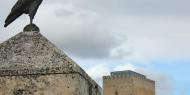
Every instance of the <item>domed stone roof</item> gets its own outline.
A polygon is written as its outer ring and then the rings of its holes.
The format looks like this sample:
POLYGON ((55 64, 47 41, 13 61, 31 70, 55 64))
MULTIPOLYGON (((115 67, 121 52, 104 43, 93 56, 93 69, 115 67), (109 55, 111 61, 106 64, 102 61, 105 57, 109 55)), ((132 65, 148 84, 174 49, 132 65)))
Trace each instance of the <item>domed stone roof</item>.
POLYGON ((0 95, 16 95, 20 94, 25 95, 58 95, 62 94, 67 95, 101 95, 101 88, 93 79, 89 77, 87 73, 78 65, 62 51, 59 49, 40 33, 38 28, 33 28, 33 26, 29 26, 23 30, 25 31, 22 32, 4 42, 0 44, 0 95))

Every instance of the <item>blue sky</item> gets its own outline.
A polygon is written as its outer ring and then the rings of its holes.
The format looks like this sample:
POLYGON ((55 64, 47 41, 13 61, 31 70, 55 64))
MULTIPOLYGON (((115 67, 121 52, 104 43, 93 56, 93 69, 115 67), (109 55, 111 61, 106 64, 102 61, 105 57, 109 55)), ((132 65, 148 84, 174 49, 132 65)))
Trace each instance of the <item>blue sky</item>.
POLYGON ((190 95, 190 87, 187 85, 190 85, 190 77, 188 76, 190 72, 189 68, 190 66, 188 61, 184 62, 179 60, 171 59, 173 60, 159 60, 155 61, 155 62, 152 67, 153 68, 155 69, 153 70, 161 71, 159 70, 163 71, 168 72, 169 76, 170 74, 174 80, 174 92, 175 90, 174 94, 175 93, 174 95, 181 95, 179 94, 186 95, 190 95))
MULTIPOLYGON (((82 67, 83 67, 88 74, 101 85, 102 81, 101 77, 104 75, 108 75, 110 71, 124 70, 128 70, 128 69, 139 72, 156 81, 156 95, 190 95, 190 77, 188 76, 190 72, 189 68, 190 66, 190 27, 189 29, 190 21, 190 1, 186 0, 44 0, 37 13, 34 23, 40 27, 41 33, 65 52, 82 67)), ((0 4, 0 29, 1 33, 0 38, 0 42, 2 42, 22 31, 24 26, 29 23, 28 16, 24 15, 18 19, 7 28, 3 28, 4 20, 10 11, 12 6, 17 1, 2 1, 0 4)))

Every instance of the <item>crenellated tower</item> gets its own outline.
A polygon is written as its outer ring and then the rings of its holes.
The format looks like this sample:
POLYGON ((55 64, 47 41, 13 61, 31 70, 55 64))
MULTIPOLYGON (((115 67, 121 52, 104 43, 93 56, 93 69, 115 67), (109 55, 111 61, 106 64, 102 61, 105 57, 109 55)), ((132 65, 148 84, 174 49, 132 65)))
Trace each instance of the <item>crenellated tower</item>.
POLYGON ((155 81, 149 79, 144 75, 137 73, 133 71, 128 70, 126 71, 121 71, 111 72, 111 76, 104 76, 103 79, 103 94, 106 95, 155 95, 155 81))

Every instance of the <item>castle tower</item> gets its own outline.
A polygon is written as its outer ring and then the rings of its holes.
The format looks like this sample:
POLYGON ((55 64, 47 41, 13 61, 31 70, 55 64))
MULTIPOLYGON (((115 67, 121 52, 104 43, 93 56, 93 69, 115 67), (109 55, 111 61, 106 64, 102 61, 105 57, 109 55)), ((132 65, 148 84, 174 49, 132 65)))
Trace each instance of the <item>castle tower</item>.
POLYGON ((103 79, 103 95, 155 95, 155 82, 152 80, 146 78, 146 76, 140 74, 129 70, 125 71, 123 71, 111 72, 111 76, 104 76, 103 79))
POLYGON ((39 31, 27 31, 27 28, 24 28, 25 31, 20 33, 6 41, 0 44, 0 95, 101 95, 101 89, 96 82, 89 77, 82 68, 81 68, 70 58, 47 39, 41 35, 39 31))

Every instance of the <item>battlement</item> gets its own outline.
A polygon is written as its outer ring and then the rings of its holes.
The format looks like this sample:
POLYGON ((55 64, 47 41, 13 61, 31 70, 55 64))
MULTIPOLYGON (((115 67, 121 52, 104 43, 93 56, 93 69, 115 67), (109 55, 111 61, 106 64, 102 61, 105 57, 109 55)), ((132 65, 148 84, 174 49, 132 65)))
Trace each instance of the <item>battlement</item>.
POLYGON ((126 79, 127 78, 128 79, 133 77, 125 76, 103 76, 104 81, 105 80, 109 80, 120 79, 126 79))
POLYGON ((143 79, 147 78, 146 77, 146 76, 135 72, 130 70, 125 70, 127 71, 121 71, 111 72, 111 76, 114 77, 137 77, 143 79))
POLYGON ((111 79, 111 76, 103 76, 103 79, 111 79))

